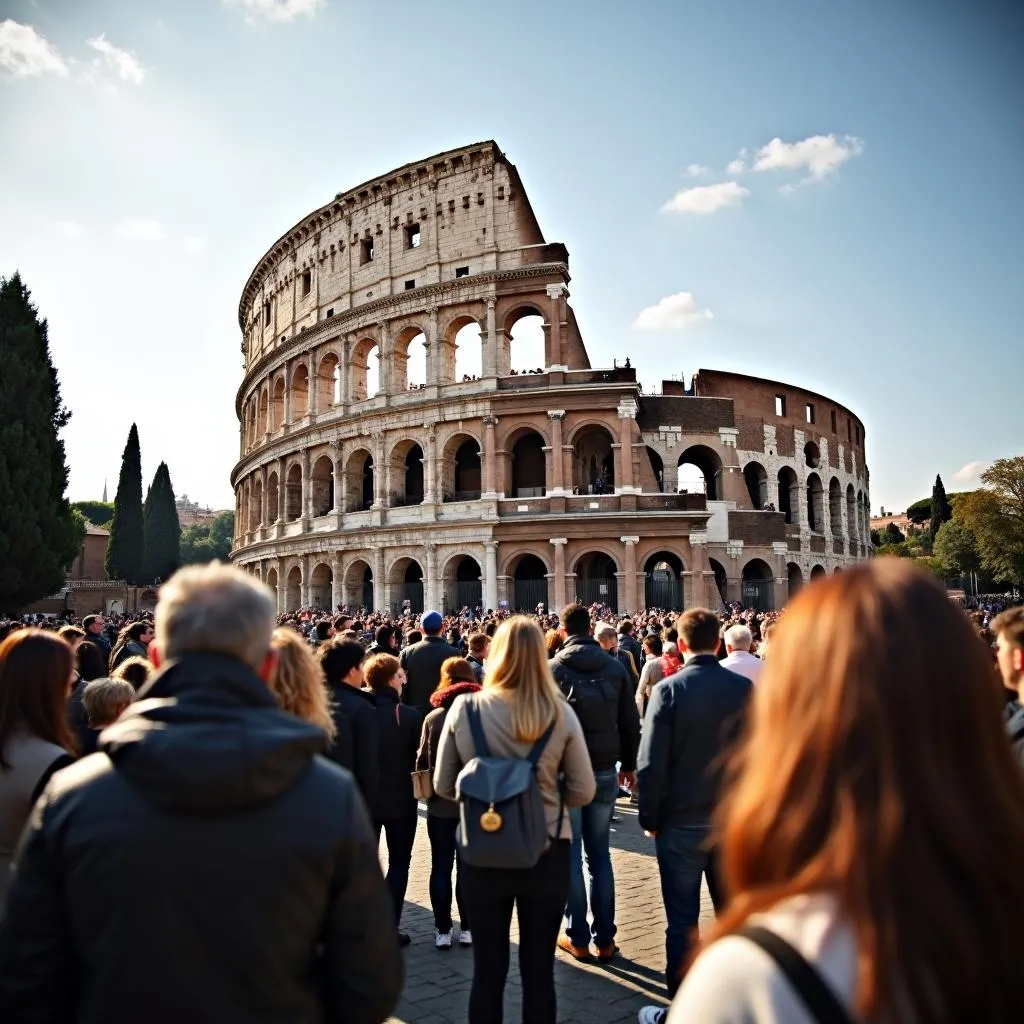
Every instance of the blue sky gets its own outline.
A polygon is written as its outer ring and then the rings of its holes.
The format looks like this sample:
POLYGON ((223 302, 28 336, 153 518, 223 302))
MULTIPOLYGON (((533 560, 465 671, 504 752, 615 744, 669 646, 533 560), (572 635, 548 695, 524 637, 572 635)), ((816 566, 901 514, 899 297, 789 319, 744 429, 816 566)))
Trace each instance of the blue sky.
POLYGON ((524 0, 514 5, 431 0, 181 0, 176 4, 4 0, 0 13, 0 275, 20 269, 45 317, 72 421, 66 433, 73 499, 98 498, 106 478, 113 494, 127 428, 138 421, 146 480, 165 459, 177 492, 217 507, 233 505, 228 476, 239 446, 233 399, 242 374, 236 302, 250 270, 269 244, 308 211, 369 177, 445 149, 493 137, 517 166, 546 236, 569 245, 572 301, 594 365, 631 356, 645 384, 706 367, 763 375, 823 392, 849 405, 865 421, 873 505, 897 509, 929 491, 937 471, 951 490, 973 485, 981 465, 1024 450, 1024 422, 1019 401, 1024 250, 1022 21, 1010 4, 893 0, 646 2, 524 0))

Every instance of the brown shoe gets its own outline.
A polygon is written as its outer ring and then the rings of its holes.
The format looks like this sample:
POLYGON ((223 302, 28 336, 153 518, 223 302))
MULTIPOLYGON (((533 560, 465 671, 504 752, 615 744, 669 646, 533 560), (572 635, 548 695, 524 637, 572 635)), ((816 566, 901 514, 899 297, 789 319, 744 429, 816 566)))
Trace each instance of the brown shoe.
POLYGON ((619 952, 619 947, 613 943, 613 944, 603 947, 598 947, 597 958, 602 963, 608 963, 612 961, 619 952))
POLYGON ((585 947, 578 947, 573 944, 567 936, 563 935, 558 940, 557 947, 568 954, 579 962, 591 962, 593 959, 589 946, 585 947))

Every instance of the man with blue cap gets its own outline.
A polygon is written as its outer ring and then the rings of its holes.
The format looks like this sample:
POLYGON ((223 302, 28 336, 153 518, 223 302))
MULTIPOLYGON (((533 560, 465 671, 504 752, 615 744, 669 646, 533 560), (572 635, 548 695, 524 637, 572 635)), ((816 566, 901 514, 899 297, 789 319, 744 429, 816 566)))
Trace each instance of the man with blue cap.
POLYGON ((423 640, 404 649, 400 656, 400 662, 406 674, 407 679, 402 698, 404 703, 417 709, 425 717, 431 711, 430 696, 438 686, 442 662, 451 657, 461 657, 461 652, 442 639, 443 619, 441 613, 431 609, 422 615, 420 624, 424 634, 423 640))

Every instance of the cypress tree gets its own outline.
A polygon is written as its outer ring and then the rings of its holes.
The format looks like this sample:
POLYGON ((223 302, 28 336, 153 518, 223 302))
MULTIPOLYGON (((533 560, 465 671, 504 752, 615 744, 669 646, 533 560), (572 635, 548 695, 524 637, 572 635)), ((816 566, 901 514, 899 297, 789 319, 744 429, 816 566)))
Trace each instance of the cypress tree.
POLYGON ((57 434, 71 418, 61 399, 57 373, 50 357, 47 322, 41 319, 18 272, 9 279, 0 278, 0 610, 14 611, 59 590, 64 581, 66 570, 80 550, 84 529, 83 520, 73 512, 65 496, 68 474, 64 445, 57 434))
POLYGON ((161 462, 148 492, 144 508, 144 547, 143 574, 147 582, 164 581, 180 566, 180 530, 173 489, 166 463, 161 462))
POLYGON ((106 555, 106 572, 109 579, 123 579, 130 585, 138 585, 144 582, 143 572, 144 538, 140 447, 137 426, 133 423, 130 430, 123 454, 117 490, 114 503, 114 513, 106 555))
POLYGON ((952 513, 940 475, 937 475, 932 494, 931 513, 930 523, 932 540, 936 537, 942 524, 952 518, 952 513))

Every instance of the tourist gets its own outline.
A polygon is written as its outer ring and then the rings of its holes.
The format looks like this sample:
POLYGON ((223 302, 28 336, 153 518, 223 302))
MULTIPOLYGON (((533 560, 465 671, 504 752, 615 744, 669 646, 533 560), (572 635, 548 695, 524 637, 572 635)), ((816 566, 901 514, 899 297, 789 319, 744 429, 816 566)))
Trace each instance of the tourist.
POLYGON ((722 667, 745 677, 753 683, 757 682, 765 667, 764 663, 750 652, 754 637, 749 627, 739 622, 725 630, 723 640, 727 655, 721 662, 722 667))
POLYGON ((560 628, 550 628, 544 635, 544 641, 546 653, 549 661, 555 656, 562 647, 566 638, 560 628))
POLYGON ((105 677, 107 673, 107 661, 102 647, 93 641, 86 639, 79 643, 75 649, 76 670, 80 679, 89 682, 95 679, 105 677))
POLYGON ((737 752, 720 815, 724 879, 731 900, 680 989, 668 1017, 670 1024, 802 1022, 814 1019, 765 946, 788 944, 852 1018, 867 1021, 987 1022, 1007 1024, 1021 1020, 1020 966, 1024 959, 1024 873, 1024 778, 1006 743, 1000 720, 1002 697, 987 654, 968 622, 933 579, 904 559, 882 558, 817 582, 794 598, 778 628, 766 674, 754 689, 750 736, 737 752))
POLYGON ((81 749, 82 756, 93 753, 97 750, 99 734, 104 729, 115 722, 121 714, 135 700, 136 692, 130 682, 122 679, 99 678, 89 682, 83 691, 82 702, 87 716, 88 732, 81 749))
POLYGON ((485 663, 488 654, 490 643, 490 637, 484 632, 473 632, 468 639, 468 647, 467 660, 472 667, 477 682, 482 683, 484 679, 485 663))
POLYGON ((365 680, 372 694, 379 747, 379 786, 373 808, 376 833, 379 839, 382 830, 385 834, 388 853, 387 885, 393 901, 395 925, 401 945, 409 945, 410 937, 400 929, 418 817, 411 776, 415 766, 423 719, 416 709, 401 703, 402 689, 406 682, 405 673, 398 659, 388 654, 378 654, 367 660, 365 667, 365 680))
POLYGON ((445 641, 441 635, 444 625, 444 617, 437 611, 428 611, 421 618, 421 625, 425 636, 420 642, 413 642, 403 650, 400 656, 401 665, 407 679, 406 687, 402 698, 404 702, 417 710, 423 719, 430 711, 430 696, 436 690, 440 677, 441 664, 449 657, 461 657, 461 651, 445 641))
POLYGON ((554 952, 569 885, 571 829, 566 811, 587 804, 595 795, 595 781, 579 720, 569 712, 550 672, 539 627, 526 616, 516 616, 504 622, 494 635, 484 687, 480 694, 457 700, 446 718, 440 741, 434 784, 437 795, 454 801, 458 773, 477 753, 467 713, 467 702, 475 702, 490 755, 499 758, 524 758, 549 728, 553 730, 538 760, 535 777, 543 799, 550 844, 534 867, 523 869, 482 868, 464 864, 464 891, 473 926, 474 971, 469 1004, 468 1024, 502 1024, 503 998, 510 957, 510 921, 515 908, 519 925, 519 961, 522 990, 522 1020, 531 1024, 555 1024, 557 1011, 554 984, 554 952))
POLYGON ((82 627, 86 635, 86 639, 99 646, 104 657, 104 667, 108 664, 112 648, 105 630, 105 623, 102 615, 96 614, 89 614, 82 619, 82 627))
POLYGON ((997 663, 1005 688, 1015 696, 1006 706, 1006 723, 1014 753, 1019 762, 1024 766, 1024 607, 1018 606, 1002 612, 991 621, 990 628, 996 639, 997 663))
POLYGON ((20 835, 38 796, 54 773, 73 762, 76 742, 67 722, 65 708, 74 677, 74 662, 71 647, 55 634, 35 629, 13 631, 0 645, 0 911, 6 894, 11 863, 20 835))
POLYGON ((639 740, 639 720, 627 670, 592 638, 590 614, 584 606, 572 603, 562 611, 561 623, 566 642, 550 662, 552 674, 579 719, 596 781, 596 794, 590 804, 571 810, 572 838, 571 879, 566 911, 566 932, 557 945, 578 960, 589 960, 591 937, 597 946, 597 957, 606 963, 616 955, 615 893, 610 851, 610 827, 620 786, 631 788, 635 785, 636 754, 639 740), (590 879, 590 907, 593 923, 588 927, 587 891, 583 875, 584 852, 590 879))
POLYGON ((339 1019, 375 1024, 387 1019, 399 997, 402 969, 373 836, 351 777, 315 754, 323 745, 322 730, 279 710, 266 684, 277 658, 271 647, 275 603, 265 585, 237 569, 215 563, 181 570, 161 587, 154 658, 165 669, 149 684, 148 699, 134 704, 100 739, 101 752, 54 776, 44 793, 26 832, 0 927, 0 1021, 102 1021, 106 1024, 179 1024, 184 1021, 286 1020, 300 1024, 339 1019))
POLYGON ((720 759, 741 726, 751 691, 751 681, 722 667, 715 654, 720 643, 718 618, 713 611, 697 608, 686 611, 678 618, 678 643, 686 665, 653 688, 645 717, 637 768, 639 787, 638 820, 647 835, 654 838, 666 917, 666 984, 670 998, 676 992, 689 949, 691 934, 699 919, 702 876, 706 878, 713 905, 719 910, 723 901, 715 852, 710 846, 710 820, 718 799, 720 759))
POLYGON ((637 640, 634 634, 634 624, 631 618, 626 618, 620 621, 618 629, 619 638, 618 645, 620 650, 628 652, 631 656, 638 673, 642 671, 644 660, 644 654, 641 643, 637 640))
POLYGON ((394 625, 387 624, 378 627, 374 634, 374 641, 366 651, 367 656, 384 653, 396 656, 400 655, 400 650, 397 631, 394 625))
POLYGON ((278 655, 277 665, 268 683, 280 709, 296 716, 320 728, 325 735, 325 749, 334 742, 337 731, 331 712, 330 703, 321 665, 310 648, 295 631, 287 628, 276 628, 272 636, 272 648, 278 655))
POLYGON ((153 667, 148 658, 136 657, 130 657, 123 660, 111 673, 111 678, 123 679, 131 683, 137 691, 141 690, 153 674, 153 667))
POLYGON ((643 645, 646 656, 644 662, 635 696, 635 702, 641 719, 644 717, 653 687, 664 678, 662 657, 663 653, 663 644, 660 636, 654 633, 650 633, 644 638, 643 645))
MULTIPOLYGON (((463 868, 456 855, 457 842, 456 831, 459 821, 458 804, 436 795, 427 800, 427 829, 431 852, 429 894, 435 925, 435 947, 440 950, 451 950, 453 941, 452 902, 452 870, 456 870, 455 899, 458 906, 460 921, 459 944, 465 946, 472 945, 470 920, 463 894, 462 874, 463 868)), ((432 711, 424 720, 416 767, 417 772, 429 771, 431 779, 436 767, 439 741, 448 714, 457 697, 481 691, 474 667, 467 659, 449 658, 442 665, 438 688, 431 696, 432 711)))
POLYGON ((362 646, 355 641, 334 637, 318 649, 317 656, 329 692, 336 737, 326 754, 331 760, 352 772, 372 821, 374 816, 380 777, 377 718, 371 693, 363 690, 365 655, 362 646))
POLYGON ((600 622, 594 628, 594 637, 605 652, 609 654, 619 662, 627 672, 631 687, 631 692, 634 692, 639 681, 639 670, 630 652, 619 648, 619 636, 615 626, 606 622, 600 622))
POLYGON ((149 654, 148 647, 154 637, 154 631, 152 625, 145 621, 139 621, 128 624, 121 632, 112 652, 110 662, 110 670, 116 669, 121 662, 130 656, 148 658, 149 654))

